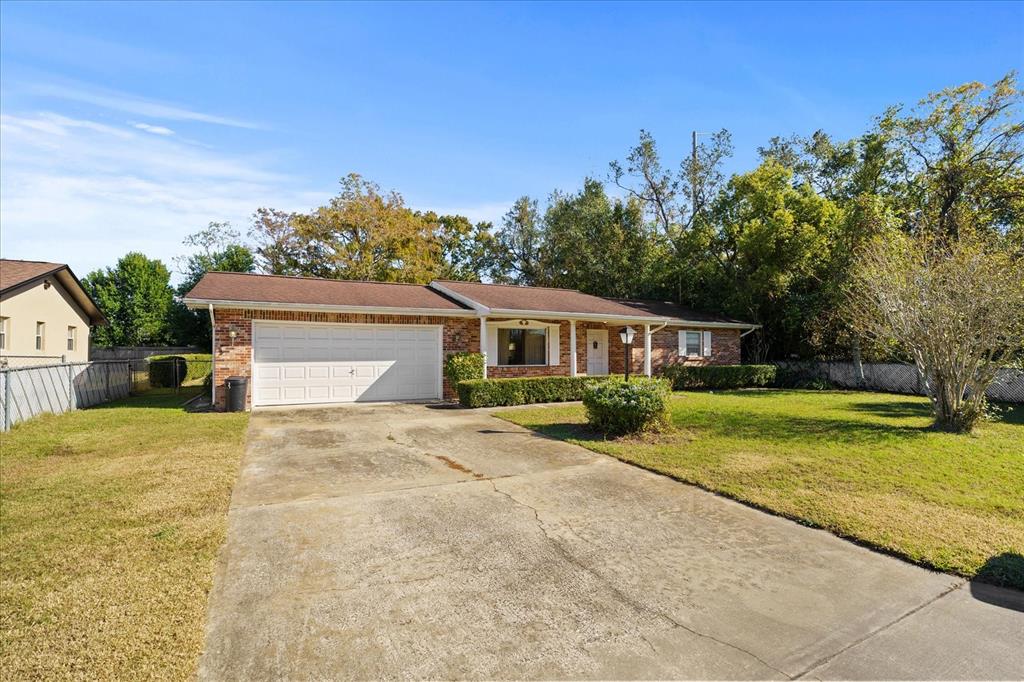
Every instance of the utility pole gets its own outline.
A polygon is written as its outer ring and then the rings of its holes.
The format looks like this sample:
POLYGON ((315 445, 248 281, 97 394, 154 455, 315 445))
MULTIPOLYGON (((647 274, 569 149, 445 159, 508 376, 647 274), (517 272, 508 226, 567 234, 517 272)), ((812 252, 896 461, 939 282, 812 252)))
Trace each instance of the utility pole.
POLYGON ((692 134, 691 171, 690 175, 691 187, 691 199, 692 203, 691 210, 695 212, 697 205, 697 137, 698 133, 694 130, 692 134))

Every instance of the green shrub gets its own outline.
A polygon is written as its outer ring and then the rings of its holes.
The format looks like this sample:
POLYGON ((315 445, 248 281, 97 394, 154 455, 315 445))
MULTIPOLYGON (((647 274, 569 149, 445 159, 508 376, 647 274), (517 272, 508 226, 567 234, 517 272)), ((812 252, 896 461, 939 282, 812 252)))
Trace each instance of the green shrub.
POLYGON ((674 390, 700 389, 732 389, 748 387, 761 387, 770 385, 775 381, 777 369, 776 365, 722 365, 690 366, 676 363, 665 368, 663 376, 671 381, 674 390))
POLYGON ((149 382, 152 387, 165 387, 176 388, 185 383, 194 383, 205 378, 212 370, 212 354, 183 354, 181 355, 172 355, 152 356, 148 358, 149 382))
POLYGON ((602 382, 608 379, 580 376, 575 377, 559 376, 546 377, 515 378, 501 379, 481 379, 458 382, 457 387, 460 402, 463 406, 472 408, 483 407, 508 406, 536 403, 573 401, 582 399, 585 387, 589 383, 602 382))
POLYGON ((452 387, 456 387, 460 382, 474 380, 483 379, 484 373, 484 357, 482 353, 459 352, 451 354, 445 359, 444 374, 452 387))
POLYGON ((668 400, 671 390, 671 383, 665 379, 641 377, 630 381, 616 380, 593 383, 584 390, 583 400, 589 425, 611 437, 659 428, 668 422, 668 400))

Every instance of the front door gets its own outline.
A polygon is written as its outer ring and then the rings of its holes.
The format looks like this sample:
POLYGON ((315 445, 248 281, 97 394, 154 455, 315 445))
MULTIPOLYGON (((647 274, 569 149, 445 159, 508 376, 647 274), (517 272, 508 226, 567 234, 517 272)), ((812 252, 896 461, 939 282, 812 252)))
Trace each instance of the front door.
POLYGON ((587 375, 592 376, 608 375, 608 331, 605 329, 587 329, 587 336, 586 354, 587 360, 587 375))

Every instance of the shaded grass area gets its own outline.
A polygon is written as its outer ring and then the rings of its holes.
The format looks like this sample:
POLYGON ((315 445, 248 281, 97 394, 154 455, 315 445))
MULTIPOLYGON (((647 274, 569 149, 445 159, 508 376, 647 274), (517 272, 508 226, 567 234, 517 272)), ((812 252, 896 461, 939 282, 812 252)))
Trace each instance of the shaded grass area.
POLYGON ((158 388, 144 395, 60 416, 48 415, 20 424, 3 436, 0 460, 0 556, 2 560, 0 603, 0 667, 5 678, 152 679, 193 677, 202 639, 206 605, 216 553, 225 535, 227 508, 243 448, 247 414, 188 413, 181 406, 189 394, 158 388))
POLYGON ((587 429, 582 406, 570 405, 499 411, 496 416, 673 477, 937 569, 1024 590, 1024 424, 1024 407, 1005 408, 995 421, 982 424, 972 436, 932 431, 927 399, 862 392, 818 392, 763 390, 713 393, 674 393, 671 403, 672 431, 629 439, 607 440, 587 429))

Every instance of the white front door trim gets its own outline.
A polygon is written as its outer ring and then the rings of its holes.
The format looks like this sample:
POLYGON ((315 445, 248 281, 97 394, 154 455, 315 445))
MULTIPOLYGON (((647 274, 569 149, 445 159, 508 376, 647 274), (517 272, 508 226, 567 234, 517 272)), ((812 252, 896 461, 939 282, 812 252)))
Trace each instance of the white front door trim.
POLYGON ((603 376, 608 374, 608 329, 587 329, 587 376, 603 376), (597 348, 594 347, 597 342, 597 348))

